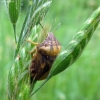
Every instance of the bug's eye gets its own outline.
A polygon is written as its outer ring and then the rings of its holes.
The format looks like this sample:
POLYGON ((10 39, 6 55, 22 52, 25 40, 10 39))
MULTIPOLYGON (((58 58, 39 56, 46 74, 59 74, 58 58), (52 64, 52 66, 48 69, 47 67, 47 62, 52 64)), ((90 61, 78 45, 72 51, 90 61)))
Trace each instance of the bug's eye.
POLYGON ((49 58, 49 56, 45 56, 45 59, 48 60, 49 58))
POLYGON ((42 55, 42 57, 46 60, 50 59, 48 58, 50 57, 46 55, 42 55))

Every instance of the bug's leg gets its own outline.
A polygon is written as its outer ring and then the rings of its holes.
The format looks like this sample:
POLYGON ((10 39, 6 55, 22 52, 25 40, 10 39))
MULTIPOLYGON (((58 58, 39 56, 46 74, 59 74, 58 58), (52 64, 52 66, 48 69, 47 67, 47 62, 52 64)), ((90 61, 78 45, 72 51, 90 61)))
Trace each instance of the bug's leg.
POLYGON ((39 44, 39 43, 34 42, 30 40, 25 40, 28 42, 36 46, 40 45, 39 44))
MULTIPOLYGON (((36 53, 36 47, 33 49, 34 50, 27 52, 30 53, 33 58, 34 56, 35 51, 36 53)), ((40 43, 36 43, 30 40, 25 40, 28 42, 36 46, 38 46, 39 44, 40 43)))
POLYGON ((33 49, 33 50, 28 53, 33 54, 34 54, 36 50, 36 48, 33 49))

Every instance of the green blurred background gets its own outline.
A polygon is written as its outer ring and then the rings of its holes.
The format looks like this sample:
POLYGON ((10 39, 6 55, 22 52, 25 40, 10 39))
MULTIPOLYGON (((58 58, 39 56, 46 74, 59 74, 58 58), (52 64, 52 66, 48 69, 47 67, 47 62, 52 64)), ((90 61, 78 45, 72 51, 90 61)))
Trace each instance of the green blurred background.
MULTIPOLYGON (((73 65, 68 68, 63 72, 49 80, 33 97, 34 100, 100 100, 100 25, 95 32, 92 38, 87 46, 81 56, 73 65)), ((100 6, 100 0, 53 0, 52 4, 48 13, 43 22, 49 25, 51 25, 54 30, 60 21, 62 23, 61 24, 59 28, 54 33, 60 42, 62 46, 62 50, 69 43, 72 38, 80 28, 81 26, 86 20, 93 12, 96 9, 100 6)), ((8 71, 9 71, 13 61, 14 49, 15 49, 14 36, 12 26, 9 20, 9 18, 5 7, 3 2, 0 1, 0 100, 4 100, 7 95, 7 86, 6 88, 7 82, 7 77, 8 71)), ((25 11, 21 10, 20 16, 17 27, 17 33, 19 34, 23 20, 25 15, 24 16, 25 11)))

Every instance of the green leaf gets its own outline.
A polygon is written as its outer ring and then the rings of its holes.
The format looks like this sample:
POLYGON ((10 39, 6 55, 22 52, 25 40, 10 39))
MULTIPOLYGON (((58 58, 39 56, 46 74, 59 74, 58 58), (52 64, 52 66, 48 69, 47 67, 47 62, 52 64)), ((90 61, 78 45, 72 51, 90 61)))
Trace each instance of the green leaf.
POLYGON ((100 21, 100 6, 90 17, 83 25, 79 32, 76 34, 72 40, 68 45, 59 55, 53 65, 51 70, 50 75, 53 76, 58 74, 63 71, 69 66, 74 63, 81 54, 84 49, 89 41, 92 35, 96 29, 100 21))
POLYGON ((63 71, 69 66, 74 63, 77 59, 82 53, 82 52, 86 46, 90 39, 92 35, 96 29, 100 21, 100 7, 95 11, 94 12, 87 21, 83 24, 81 29, 80 30, 74 37, 70 43, 68 45, 59 55, 54 63, 50 72, 48 76, 44 81, 37 89, 32 92, 30 96, 34 95, 50 78, 62 72, 63 71))
MULTIPOLYGON (((24 22, 23 25, 20 35, 18 42, 16 51, 15 52, 15 57, 16 57, 19 51, 20 47, 26 39, 28 36, 29 38, 32 28, 34 28, 37 24, 38 26, 39 22, 43 19, 42 16, 43 18, 46 14, 48 10, 48 8, 51 3, 51 1, 47 1, 49 2, 43 2, 40 6, 39 4, 39 8, 36 4, 32 3, 34 4, 28 6, 28 9, 26 17, 24 22)), ((39 3, 39 2, 40 1, 36 2, 39 3)), ((35 3, 35 0, 34 1, 35 3)))

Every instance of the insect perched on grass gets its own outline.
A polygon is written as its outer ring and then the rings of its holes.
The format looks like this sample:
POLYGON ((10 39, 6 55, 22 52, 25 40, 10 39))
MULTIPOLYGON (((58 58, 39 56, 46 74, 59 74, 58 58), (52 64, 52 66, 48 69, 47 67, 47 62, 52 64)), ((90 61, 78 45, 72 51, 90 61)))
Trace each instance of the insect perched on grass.
POLYGON ((32 61, 30 67, 30 74, 31 82, 38 80, 41 80, 46 79, 46 78, 48 75, 53 63, 55 60, 61 49, 61 45, 60 44, 53 34, 54 33, 48 33, 48 34, 45 40, 40 44, 32 42, 30 40, 27 41, 30 42, 31 42, 31 43, 36 45, 36 48, 31 52, 32 56, 32 61), (35 50, 35 54, 34 52, 35 50))

